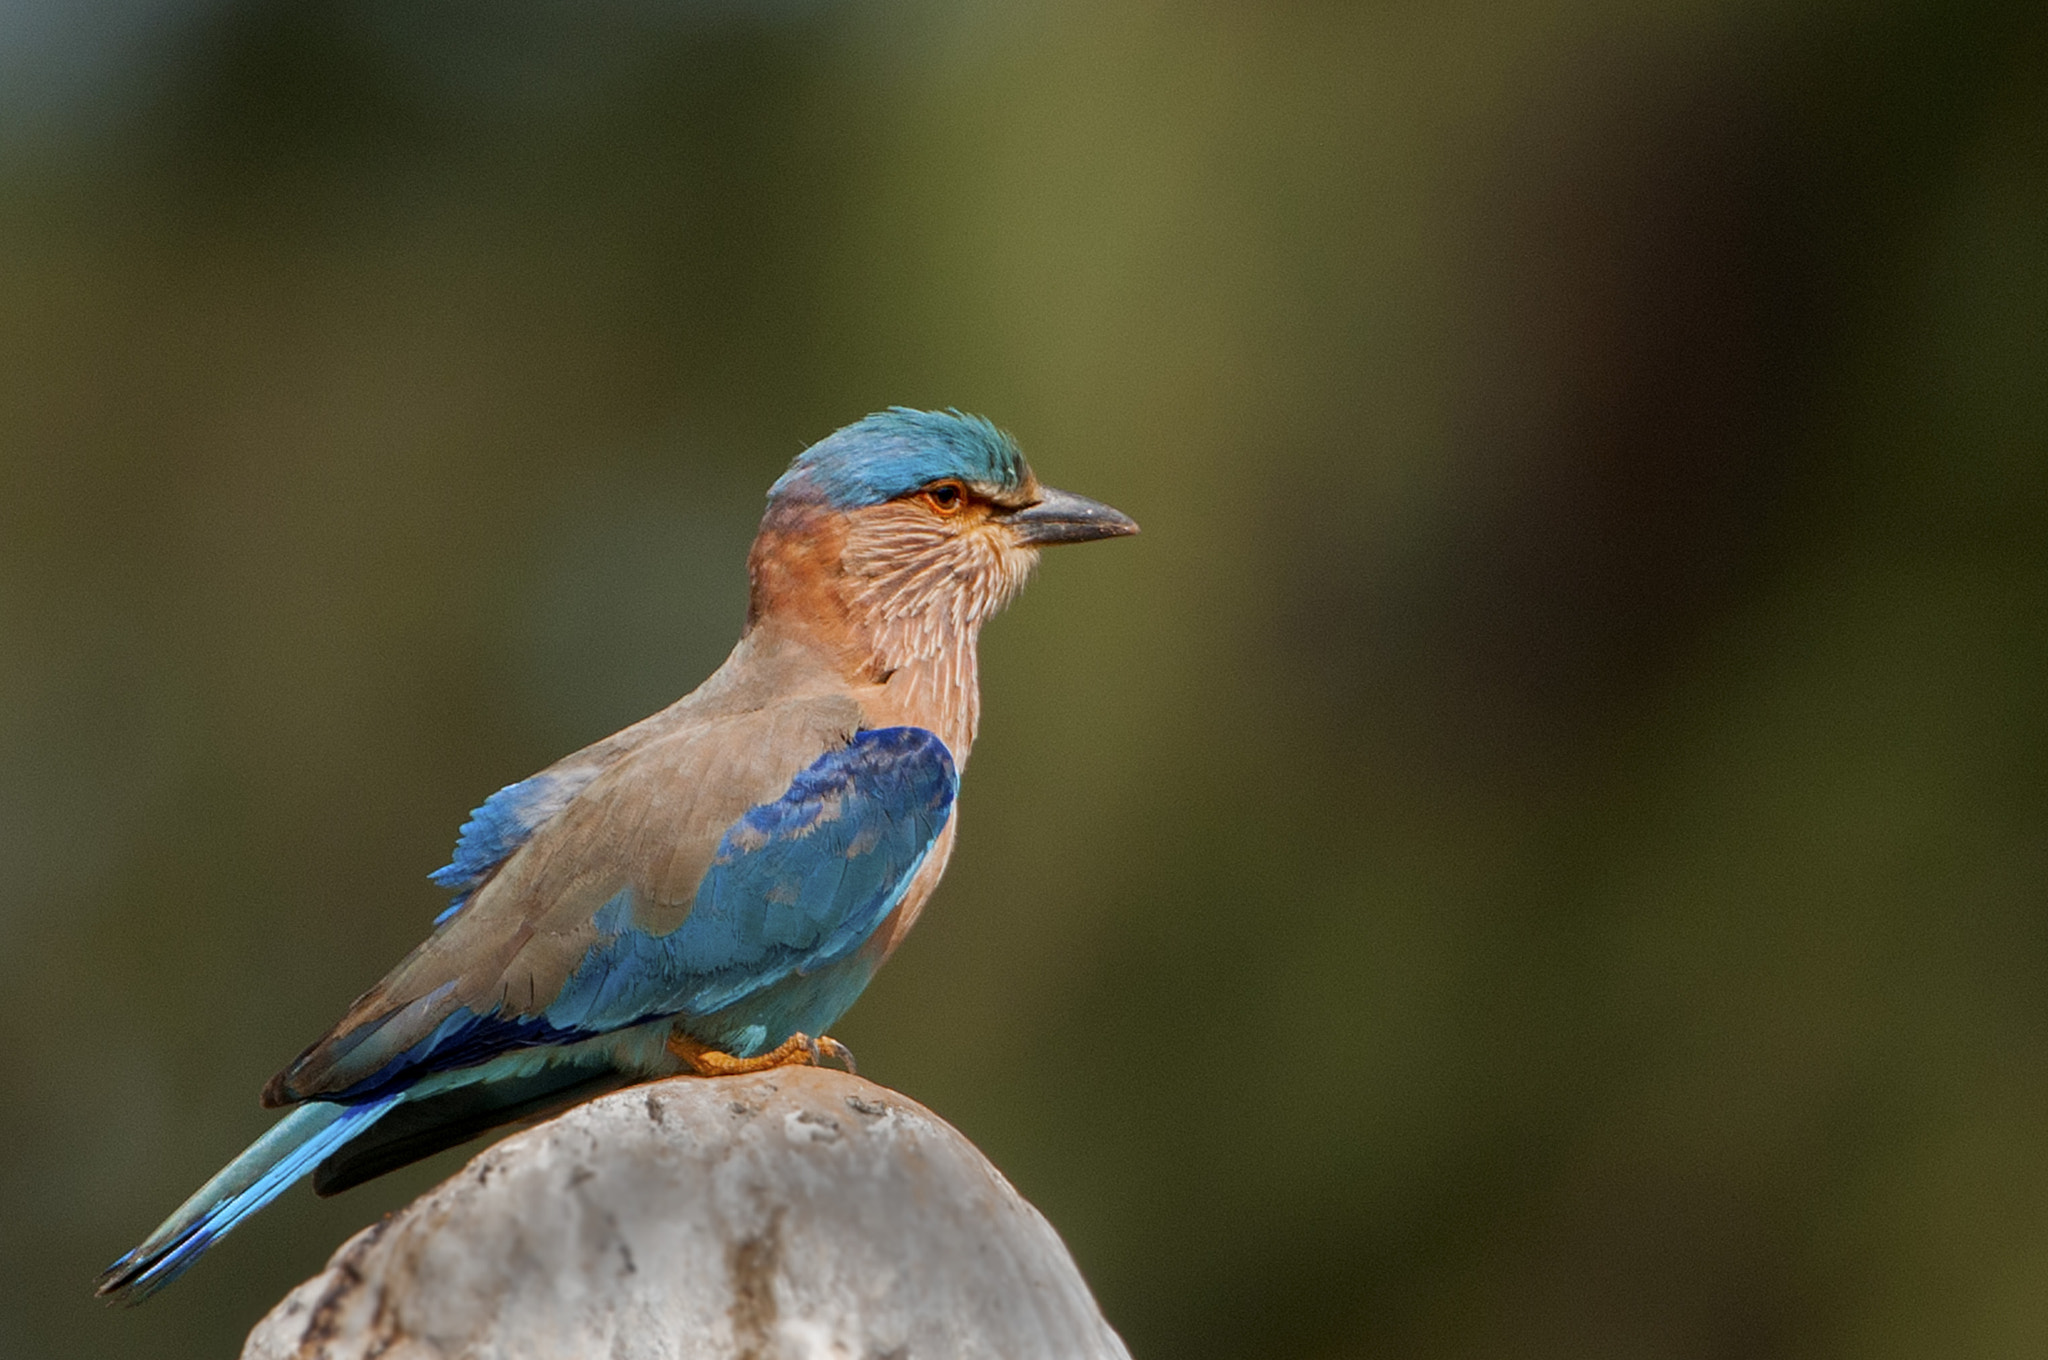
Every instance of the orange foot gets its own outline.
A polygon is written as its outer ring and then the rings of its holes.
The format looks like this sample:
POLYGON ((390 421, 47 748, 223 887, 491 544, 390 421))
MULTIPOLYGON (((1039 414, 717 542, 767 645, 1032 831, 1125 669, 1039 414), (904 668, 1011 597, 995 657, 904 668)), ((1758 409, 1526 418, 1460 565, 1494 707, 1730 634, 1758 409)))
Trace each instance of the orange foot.
POLYGON ((667 1041, 667 1049, 700 1076, 728 1076, 762 1071, 788 1065, 821 1065, 823 1058, 829 1057, 841 1064, 849 1074, 857 1071, 852 1054, 846 1046, 829 1036, 812 1037, 798 1032, 769 1053, 750 1058, 740 1058, 712 1048, 682 1034, 672 1034, 667 1041))

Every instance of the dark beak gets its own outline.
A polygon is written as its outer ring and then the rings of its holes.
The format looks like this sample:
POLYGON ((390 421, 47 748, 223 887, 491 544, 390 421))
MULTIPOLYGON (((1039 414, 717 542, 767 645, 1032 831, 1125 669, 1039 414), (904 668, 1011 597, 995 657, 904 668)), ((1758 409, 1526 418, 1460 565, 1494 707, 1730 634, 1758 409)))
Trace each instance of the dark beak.
POLYGON ((1138 523, 1111 507, 1080 495, 1043 487, 1040 499, 1033 505, 1009 513, 1005 518, 1016 530, 1021 541, 1034 546, 1081 542, 1139 533, 1138 523))

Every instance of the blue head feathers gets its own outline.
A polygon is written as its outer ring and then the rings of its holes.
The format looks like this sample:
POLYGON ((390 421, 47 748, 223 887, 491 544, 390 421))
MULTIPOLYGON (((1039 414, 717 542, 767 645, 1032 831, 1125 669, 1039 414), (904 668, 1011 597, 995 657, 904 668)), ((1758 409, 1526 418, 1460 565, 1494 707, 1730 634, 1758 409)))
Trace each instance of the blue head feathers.
POLYGON ((893 407, 844 427, 802 452, 770 489, 770 500, 792 493, 818 496, 840 510, 877 504, 911 492, 933 481, 950 477, 998 490, 1016 490, 1030 477, 1026 462, 1012 439, 986 419, 952 410, 940 412, 893 407))

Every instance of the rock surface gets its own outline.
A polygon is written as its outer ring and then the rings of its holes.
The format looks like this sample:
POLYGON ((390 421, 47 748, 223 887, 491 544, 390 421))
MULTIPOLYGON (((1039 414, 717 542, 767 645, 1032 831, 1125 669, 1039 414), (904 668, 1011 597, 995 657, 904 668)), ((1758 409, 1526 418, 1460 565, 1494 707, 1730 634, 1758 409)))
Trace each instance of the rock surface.
POLYGON ((297 1288, 250 1333, 242 1360, 614 1357, 618 1360, 1002 1357, 1006 1360, 1127 1358, 1054 1230, 965 1138, 926 1109, 889 1090, 833 1070, 790 1068, 743 1077, 671 1080, 617 1091, 489 1148, 435 1190, 344 1244, 323 1273, 297 1288))

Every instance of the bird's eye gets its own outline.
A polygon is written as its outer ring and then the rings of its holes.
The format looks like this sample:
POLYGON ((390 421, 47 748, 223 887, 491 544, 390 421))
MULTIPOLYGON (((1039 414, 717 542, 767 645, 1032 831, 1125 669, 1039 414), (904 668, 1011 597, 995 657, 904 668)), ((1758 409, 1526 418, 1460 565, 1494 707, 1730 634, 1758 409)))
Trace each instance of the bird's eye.
POLYGON ((933 511, 943 515, 952 515, 960 509, 964 501, 963 489, 955 482, 940 482, 925 488, 921 495, 933 511))

